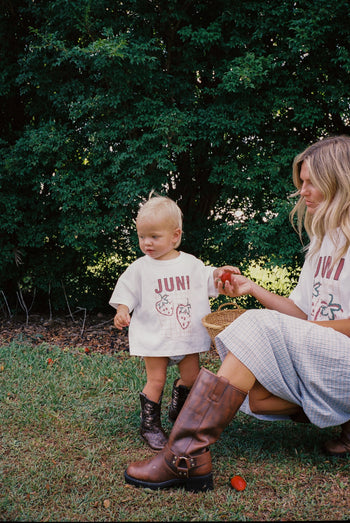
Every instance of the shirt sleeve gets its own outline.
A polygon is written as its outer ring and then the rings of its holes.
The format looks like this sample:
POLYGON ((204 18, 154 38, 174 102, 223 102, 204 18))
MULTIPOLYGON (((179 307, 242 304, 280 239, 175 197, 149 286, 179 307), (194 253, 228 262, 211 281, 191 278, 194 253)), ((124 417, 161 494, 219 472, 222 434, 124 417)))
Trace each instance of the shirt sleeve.
POLYGON ((118 305, 122 304, 127 306, 130 312, 132 312, 136 306, 139 301, 139 297, 140 285, 137 285, 138 277, 138 272, 132 263, 120 277, 118 280, 109 302, 111 306, 117 309, 118 305))
POLYGON ((215 267, 209 266, 205 266, 205 270, 207 279, 208 292, 208 296, 213 297, 217 297, 218 295, 218 291, 215 286, 214 282, 213 273, 215 269, 215 267))

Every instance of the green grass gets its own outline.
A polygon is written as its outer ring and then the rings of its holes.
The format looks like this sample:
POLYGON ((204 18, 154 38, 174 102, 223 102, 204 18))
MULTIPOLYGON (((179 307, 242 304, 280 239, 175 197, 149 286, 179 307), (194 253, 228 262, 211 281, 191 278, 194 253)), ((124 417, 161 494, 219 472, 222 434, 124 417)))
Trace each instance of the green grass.
MULTIPOLYGON (((124 483, 123 473, 129 462, 154 455, 139 437, 139 392, 143 386, 145 375, 142 361, 123 352, 115 354, 85 353, 80 349, 63 350, 45 344, 33 347, 24 343, 14 343, 0 348, 0 421, 1 431, 0 494, 0 520, 25 521, 223 521, 350 520, 349 459, 326 458, 320 451, 321 443, 338 432, 336 428, 320 430, 313 426, 283 422, 261 422, 240 413, 224 432, 219 442, 212 446, 215 491, 195 494, 181 490, 155 491, 135 488, 124 483), (235 492, 229 485, 230 476, 241 474, 248 482, 244 492, 235 492)), ((177 368, 171 366, 163 399, 163 423, 166 430, 171 428, 166 416, 173 381, 177 375, 177 368)), ((202 359, 203 365, 215 371, 219 365, 218 357, 211 352, 202 359)))

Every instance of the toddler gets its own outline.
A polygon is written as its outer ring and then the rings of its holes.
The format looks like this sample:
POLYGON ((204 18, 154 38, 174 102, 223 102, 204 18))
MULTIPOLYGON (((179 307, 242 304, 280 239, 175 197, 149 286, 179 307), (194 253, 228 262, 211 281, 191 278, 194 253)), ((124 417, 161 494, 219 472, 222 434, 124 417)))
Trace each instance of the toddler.
POLYGON ((178 250, 182 235, 182 212, 176 203, 170 198, 151 194, 148 200, 140 207, 136 220, 136 226, 140 248, 144 256, 133 262, 119 278, 109 302, 117 311, 114 320, 115 328, 120 329, 129 326, 129 349, 131 355, 143 357, 147 376, 147 381, 140 395, 141 411, 140 434, 152 449, 159 450, 166 444, 167 438, 161 424, 161 403, 168 365, 178 365, 180 378, 174 381, 168 419, 175 421, 199 372, 199 353, 208 351, 211 343, 209 336, 201 322, 202 318, 210 312, 209 297, 218 295, 213 280, 219 278, 224 269, 207 266, 193 255, 178 250))

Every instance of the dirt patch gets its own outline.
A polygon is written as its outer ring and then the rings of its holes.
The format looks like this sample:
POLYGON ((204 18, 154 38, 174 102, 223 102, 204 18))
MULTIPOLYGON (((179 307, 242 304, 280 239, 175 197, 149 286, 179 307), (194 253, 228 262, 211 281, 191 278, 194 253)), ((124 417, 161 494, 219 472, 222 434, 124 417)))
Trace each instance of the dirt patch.
POLYGON ((101 314, 86 316, 82 313, 80 318, 76 318, 62 316, 51 319, 42 315, 30 315, 27 322, 26 317, 17 316, 9 319, 4 318, 0 319, 0 345, 11 343, 13 341, 24 341, 33 345, 45 343, 63 348, 76 347, 82 347, 87 348, 92 351, 106 353, 106 352, 129 351, 128 336, 127 330, 119 331, 113 326, 113 316, 109 316, 101 314))

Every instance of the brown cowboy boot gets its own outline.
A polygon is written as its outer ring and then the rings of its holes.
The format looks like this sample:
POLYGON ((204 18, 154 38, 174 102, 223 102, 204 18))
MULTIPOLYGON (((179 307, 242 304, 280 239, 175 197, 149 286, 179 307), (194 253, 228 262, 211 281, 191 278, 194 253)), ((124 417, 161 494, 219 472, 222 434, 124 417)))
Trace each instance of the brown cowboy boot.
POLYGON ((339 438, 332 440, 327 441, 324 445, 324 449, 327 454, 340 457, 348 455, 350 452, 350 420, 340 426, 343 428, 339 437, 339 438))
POLYGON ((152 401, 142 392, 140 393, 141 411, 141 416, 140 435, 148 444, 153 450, 161 450, 167 442, 167 438, 161 424, 160 413, 161 415, 161 407, 162 395, 158 403, 152 401))
POLYGON ((301 406, 295 414, 289 416, 291 420, 297 423, 310 423, 310 420, 309 420, 301 406))
POLYGON ((230 422, 245 399, 246 394, 230 384, 228 380, 217 376, 206 369, 202 368, 180 413, 174 425, 167 444, 153 459, 145 461, 132 463, 125 471, 125 479, 127 483, 140 487, 155 489, 184 486, 186 490, 194 492, 212 490, 213 486, 211 457, 208 446, 218 440, 223 430, 230 422))
POLYGON ((169 409, 168 416, 170 421, 174 423, 177 417, 185 402, 190 391, 190 388, 186 387, 187 386, 181 385, 177 386, 179 379, 176 379, 173 384, 171 403, 169 409))

